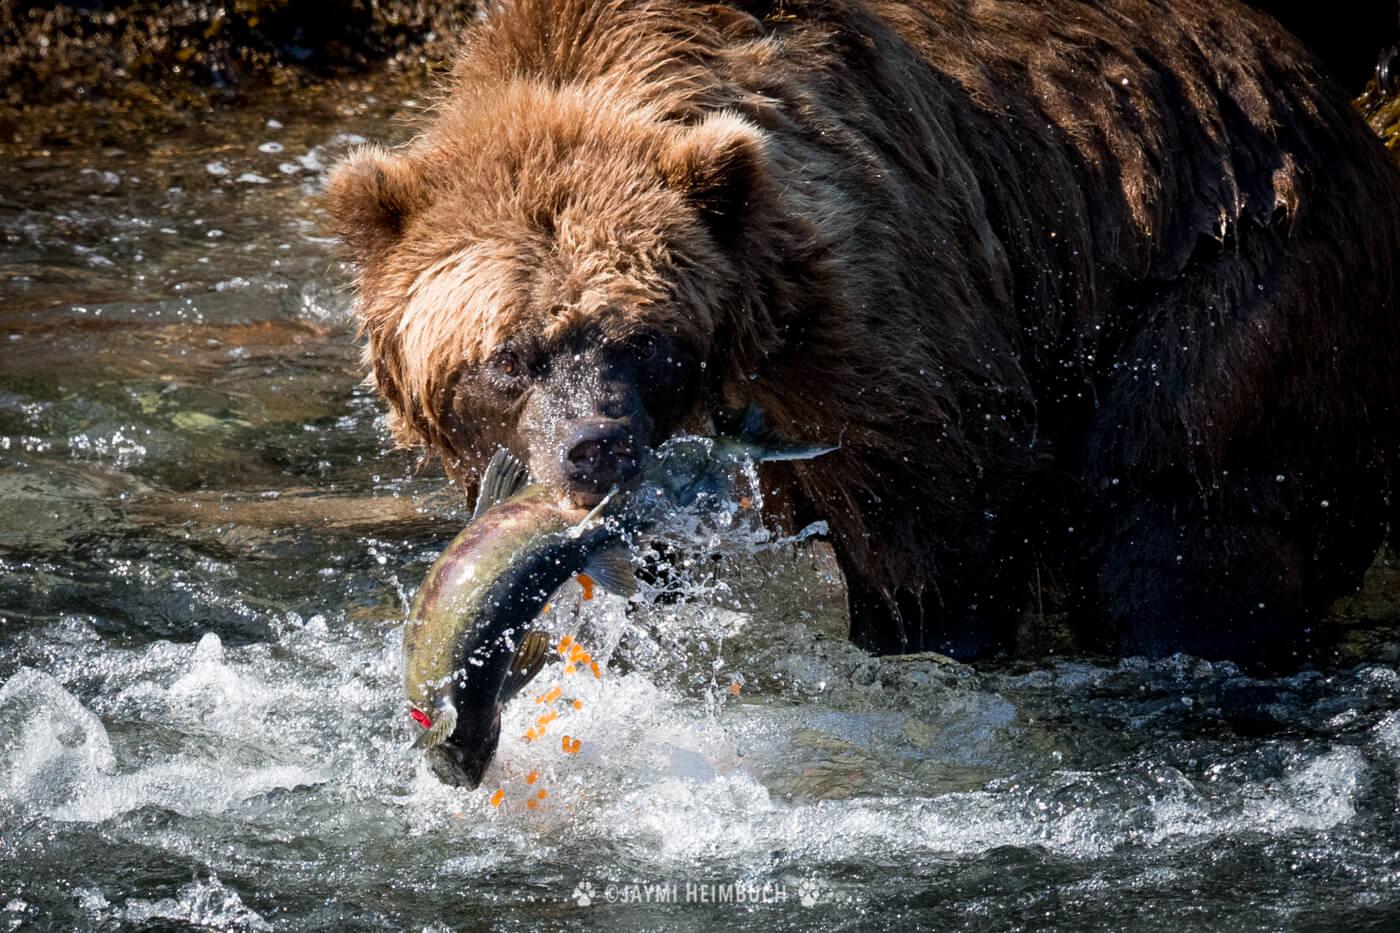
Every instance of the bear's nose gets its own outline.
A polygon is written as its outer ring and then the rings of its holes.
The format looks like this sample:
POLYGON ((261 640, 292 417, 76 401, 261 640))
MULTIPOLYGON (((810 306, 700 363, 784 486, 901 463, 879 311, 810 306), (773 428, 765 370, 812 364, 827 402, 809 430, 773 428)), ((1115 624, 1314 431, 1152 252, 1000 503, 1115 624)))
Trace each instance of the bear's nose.
POLYGON ((575 424, 564 446, 562 467, 564 475, 571 485, 593 492, 600 492, 635 475, 639 462, 638 451, 631 432, 625 423, 613 420, 598 420, 575 424))

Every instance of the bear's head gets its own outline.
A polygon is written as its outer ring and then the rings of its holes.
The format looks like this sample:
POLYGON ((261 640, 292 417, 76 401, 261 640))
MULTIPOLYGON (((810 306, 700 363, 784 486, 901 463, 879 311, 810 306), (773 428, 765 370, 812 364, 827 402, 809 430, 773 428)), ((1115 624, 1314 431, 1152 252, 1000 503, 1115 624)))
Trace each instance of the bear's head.
POLYGON ((469 481, 498 446, 527 458, 532 474, 587 506, 635 473, 648 448, 680 429, 701 430, 726 381, 754 362, 762 335, 754 333, 753 290, 743 270, 754 190, 764 181, 763 132, 738 116, 722 112, 685 124, 638 106, 530 81, 515 81, 452 98, 419 140, 398 151, 362 148, 337 168, 329 188, 330 211, 360 270, 357 306, 377 387, 389 403, 398 440, 436 451, 452 475, 469 481))

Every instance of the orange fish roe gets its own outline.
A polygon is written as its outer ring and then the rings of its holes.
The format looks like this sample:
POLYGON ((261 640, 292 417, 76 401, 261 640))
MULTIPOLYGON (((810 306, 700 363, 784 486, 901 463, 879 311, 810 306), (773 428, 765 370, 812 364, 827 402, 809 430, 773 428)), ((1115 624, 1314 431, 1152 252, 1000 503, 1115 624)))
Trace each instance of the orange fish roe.
POLYGON ((564 669, 564 673, 567 675, 575 673, 576 669, 575 665, 571 663, 565 665, 564 669))
POLYGON ((490 805, 493 807, 499 807, 505 799, 505 793, 504 789, 498 789, 492 796, 490 799, 490 805))
POLYGON ((562 694, 562 690, 559 686, 555 686, 542 696, 537 698, 537 702, 548 703, 552 703, 558 699, 562 694))
POLYGON ((546 789, 541 788, 537 794, 538 799, 544 799, 549 795, 546 789))
POLYGON ((575 643, 570 649, 569 660, 577 662, 588 657, 587 653, 580 644, 575 643))
POLYGON ((601 679, 601 671, 597 661, 590 661, 589 666, 596 679, 601 679))
POLYGON ((566 655, 570 646, 573 642, 572 635, 566 634, 561 638, 557 647, 557 650, 560 655, 566 655))
POLYGON ((579 573, 577 578, 582 588, 583 594, 584 601, 593 600, 594 594, 595 582, 587 574, 579 573))
POLYGON ((728 691, 731 695, 738 696, 741 692, 742 687, 738 681, 733 681, 729 686, 728 691))
POLYGON ((747 496, 742 496, 739 500, 739 507, 742 509, 749 509, 752 505, 752 499, 747 496))
POLYGON ((535 727, 531 727, 523 737, 526 742, 531 742, 540 736, 539 735, 535 727))
POLYGON ((546 603, 540 612, 541 615, 549 613, 552 609, 552 603, 546 603))
POLYGON ((536 725, 542 730, 550 722, 557 718, 558 712, 554 710, 550 710, 550 711, 538 717, 536 725))
POLYGON ((563 751, 568 754, 577 754, 581 748, 581 740, 575 739, 565 734, 562 738, 561 746, 563 751))
POLYGON ((527 807, 532 810, 536 809, 538 804, 536 799, 531 799, 527 801, 527 807))
POLYGON ((539 772, 536 770, 531 770, 527 775, 525 779, 526 783, 533 785, 539 778, 539 772))
POLYGON ((583 702, 578 699, 573 700, 571 705, 574 710, 581 710, 583 707, 583 702))

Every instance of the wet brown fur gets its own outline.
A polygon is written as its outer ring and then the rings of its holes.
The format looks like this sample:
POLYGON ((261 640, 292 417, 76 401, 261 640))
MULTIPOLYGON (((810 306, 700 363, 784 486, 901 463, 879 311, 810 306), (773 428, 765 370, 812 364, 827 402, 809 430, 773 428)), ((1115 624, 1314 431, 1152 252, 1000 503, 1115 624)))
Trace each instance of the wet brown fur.
POLYGON ((915 0, 707 4, 664 0, 514 0, 493 9, 469 36, 445 97, 414 143, 398 151, 362 150, 334 175, 330 205, 360 265, 359 306, 375 376, 406 444, 426 444, 469 480, 498 443, 518 442, 509 404, 494 425, 454 420, 453 381, 518 332, 553 340, 584 327, 613 340, 646 326, 684 334, 702 349, 707 379, 686 425, 701 426, 711 412, 756 401, 778 432, 799 440, 842 442, 839 455, 769 473, 793 520, 828 519, 850 586, 856 639, 878 650, 936 648, 974 655, 1006 645, 1032 567, 1047 569, 1119 650, 1267 656, 1291 650, 1312 613, 1355 584, 1380 542, 1399 429, 1394 403, 1400 396, 1400 177, 1338 89, 1273 21, 1221 0, 915 0))

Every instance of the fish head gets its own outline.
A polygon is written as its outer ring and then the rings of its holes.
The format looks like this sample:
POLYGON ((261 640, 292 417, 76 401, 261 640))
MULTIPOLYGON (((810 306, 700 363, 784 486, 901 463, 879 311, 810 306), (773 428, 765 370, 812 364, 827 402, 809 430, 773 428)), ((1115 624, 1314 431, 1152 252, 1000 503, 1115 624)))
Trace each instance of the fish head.
POLYGON ((473 789, 479 786, 485 771, 495 754, 499 743, 502 706, 460 710, 453 732, 440 743, 427 747, 427 758, 430 769, 445 784, 473 789))

